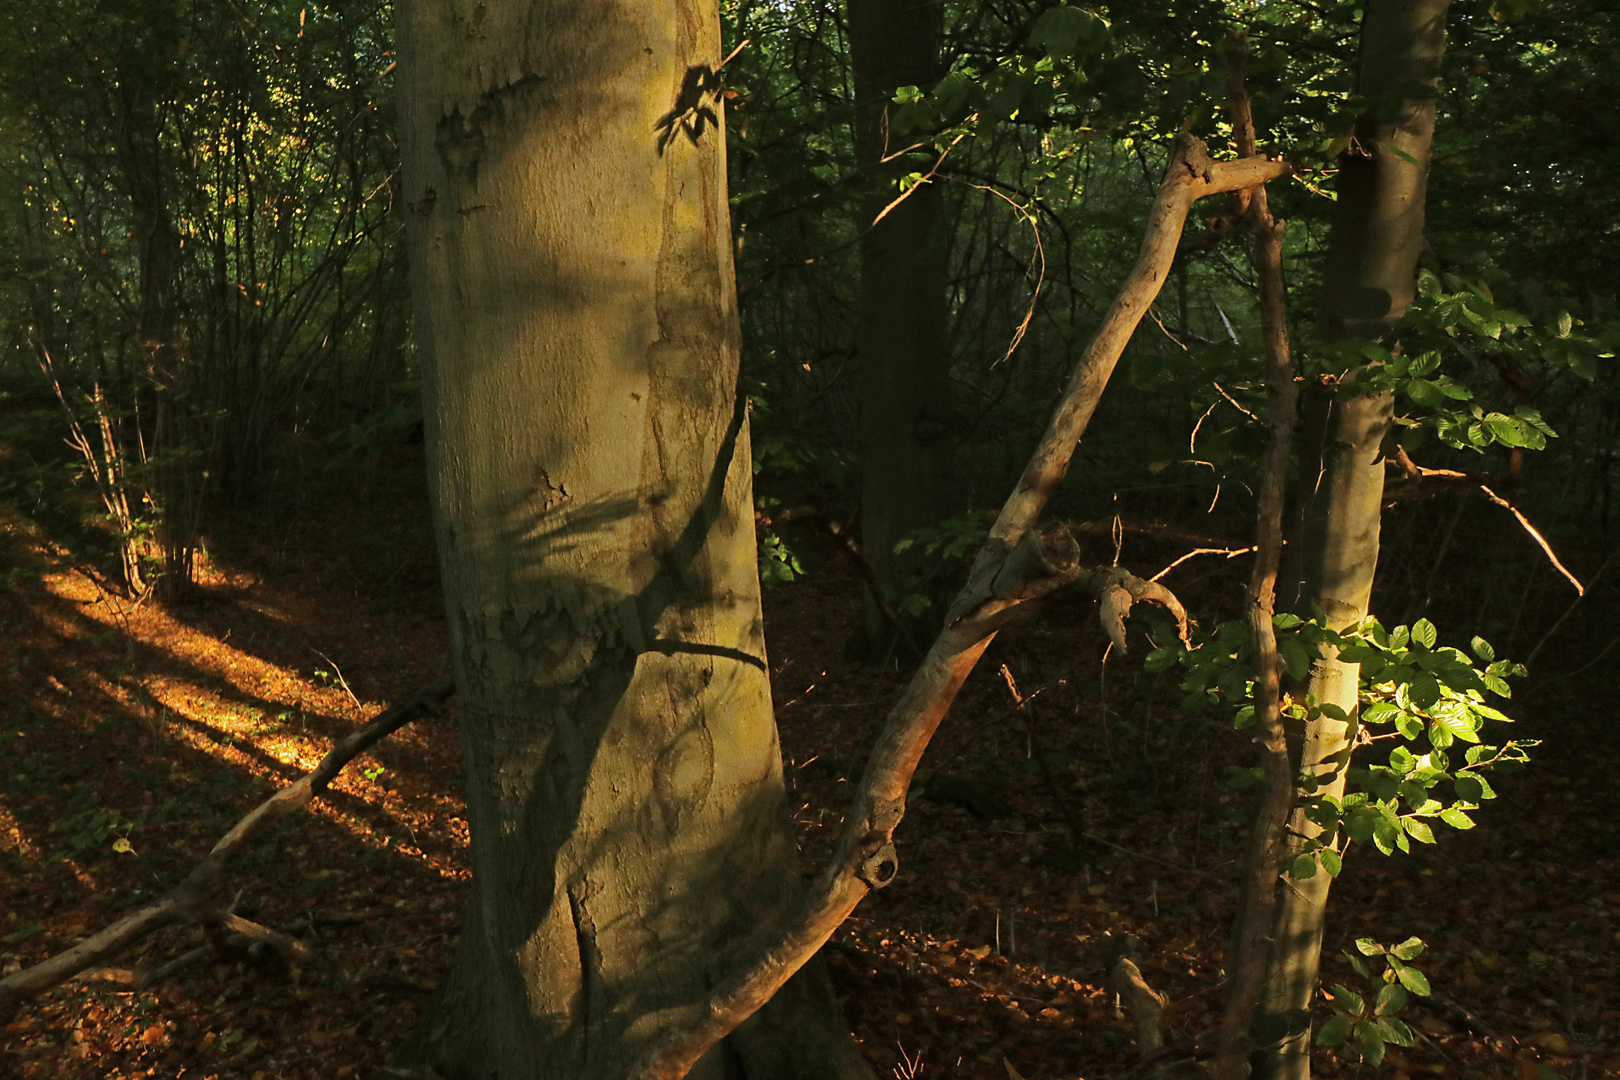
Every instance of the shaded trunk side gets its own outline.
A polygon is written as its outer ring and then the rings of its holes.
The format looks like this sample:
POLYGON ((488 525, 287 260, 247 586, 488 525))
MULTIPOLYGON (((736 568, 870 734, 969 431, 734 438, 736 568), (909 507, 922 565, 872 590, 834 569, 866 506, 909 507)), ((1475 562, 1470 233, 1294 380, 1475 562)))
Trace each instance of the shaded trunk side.
MULTIPOLYGON (((894 545, 908 534, 946 518, 958 502, 950 490, 952 435, 949 419, 947 315, 948 251, 943 183, 930 183, 916 190, 874 226, 873 221, 899 193, 894 181, 919 167, 914 156, 884 162, 925 133, 891 134, 889 122, 895 90, 904 85, 930 86, 939 77, 944 5, 903 0, 848 0, 849 40, 855 99, 855 151, 870 193, 859 210, 861 280, 857 305, 856 345, 860 366, 861 543, 890 605, 901 609, 920 562, 916 555, 895 555, 894 545)), ((871 652, 878 661, 893 650, 893 636, 874 603, 867 602, 866 632, 871 652)), ((917 620, 930 638, 943 610, 936 607, 917 620)), ((946 597, 927 594, 937 605, 946 597)))
MULTIPOLYGON (((1444 22, 1449 0, 1371 0, 1363 17, 1356 91, 1369 100, 1369 111, 1358 120, 1355 145, 1342 159, 1319 314, 1324 338, 1389 339, 1415 293, 1415 265, 1423 247, 1424 200, 1435 119, 1434 87, 1444 46, 1444 22)), ((1331 628, 1342 629, 1366 617, 1377 562, 1384 475, 1383 443, 1390 426, 1394 399, 1387 393, 1342 397, 1325 387, 1312 387, 1303 428, 1317 443, 1306 446, 1304 528, 1296 581, 1296 611, 1308 617, 1319 609, 1331 628)), ((1272 960, 1254 1031, 1253 1074, 1262 1080, 1305 1080, 1310 1074, 1310 1006, 1317 984, 1325 910, 1332 877, 1320 871, 1310 879, 1281 881, 1274 915, 1272 960)), ((1348 724, 1323 715, 1295 729, 1301 771, 1314 775, 1318 793, 1342 796, 1355 732, 1360 668, 1327 654, 1314 665, 1304 692, 1343 709, 1353 719, 1348 724)), ((1281 860, 1284 866, 1322 831, 1297 808, 1289 823, 1290 847, 1281 860)))
MULTIPOLYGON (((699 1010, 722 970, 800 890, 771 707, 758 592, 746 413, 736 394, 738 351, 718 81, 718 11, 703 0, 635 4, 415 1, 399 7, 401 125, 416 324, 424 356, 424 405, 430 485, 460 704, 474 881, 459 948, 417 1031, 395 1057, 404 1074, 511 1080, 617 1080, 664 1029, 699 1010)), ((868 1078, 825 985, 810 972, 700 1063, 694 1077, 868 1078)))

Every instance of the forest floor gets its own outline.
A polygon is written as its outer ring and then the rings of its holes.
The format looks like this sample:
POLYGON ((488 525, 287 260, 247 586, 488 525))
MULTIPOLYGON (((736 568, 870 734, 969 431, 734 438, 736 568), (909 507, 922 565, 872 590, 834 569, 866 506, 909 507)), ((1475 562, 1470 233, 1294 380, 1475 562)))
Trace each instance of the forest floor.
MULTIPOLYGON (((372 462, 339 461, 313 442, 278 465, 256 509, 213 513, 196 599, 172 610, 124 601, 104 581, 92 533, 63 524, 65 472, 43 473, 0 436, 0 958, 8 974, 63 950, 177 882, 244 812, 312 766, 337 736, 449 670, 418 451, 400 448, 372 462)), ((849 1022, 879 1077, 1121 1078, 1137 1074, 1136 1032, 1108 984, 1107 959, 1127 947, 1166 1003, 1170 1064, 1207 1055, 1222 1001, 1222 963, 1249 795, 1227 788, 1225 766, 1253 764, 1253 748, 1214 716, 1184 717, 1173 676, 1138 675, 1135 658, 1109 657, 1090 605, 1071 600, 993 643, 942 728, 921 771, 936 778, 899 830, 900 878, 865 901, 826 952, 849 1022), (1033 702, 1015 709, 1008 678, 1033 702), (1076 829, 1107 843, 1072 844, 1076 829)), ((189 952, 195 960, 140 990, 114 982, 75 982, 21 1006, 0 1031, 0 1079, 138 1077, 282 1080, 368 1076, 410 1028, 456 937, 469 876, 454 706, 442 718, 414 723, 352 763, 326 796, 258 842, 229 874, 237 912, 307 940, 324 966, 289 970, 270 957, 209 954, 201 930, 172 928, 141 943, 118 963, 147 971, 189 952)), ((1552 1079, 1620 1075, 1620 830, 1613 704, 1548 681, 1511 710, 1540 745, 1528 771, 1500 781, 1476 828, 1406 857, 1352 848, 1331 903, 1322 982, 1365 989, 1341 955, 1358 938, 1426 941, 1418 966, 1452 1008, 1407 1006, 1420 1041, 1369 1070, 1347 1051, 1317 1050, 1319 1076, 1552 1079)), ((787 527, 809 576, 765 593, 768 643, 788 784, 808 869, 825 859, 851 782, 906 674, 852 664, 842 654, 860 613, 860 580, 812 527, 787 527)), ((1211 557, 1187 562, 1166 578, 1195 612, 1235 605, 1232 563, 1211 557)), ((1187 549, 1170 535, 1128 534, 1122 563, 1153 573, 1187 549)))

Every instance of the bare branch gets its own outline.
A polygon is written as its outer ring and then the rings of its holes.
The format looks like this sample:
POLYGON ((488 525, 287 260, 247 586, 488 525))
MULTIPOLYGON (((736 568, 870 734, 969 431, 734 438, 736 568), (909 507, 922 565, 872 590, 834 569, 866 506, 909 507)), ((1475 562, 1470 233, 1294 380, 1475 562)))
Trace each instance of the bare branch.
MULTIPOLYGON (((899 869, 892 834, 901 820, 910 783, 920 758, 966 677, 999 629, 1026 615, 1040 599, 1084 576, 1074 538, 1064 529, 1033 530, 1043 508, 1062 479, 1121 353, 1167 278, 1190 206, 1202 196, 1253 186, 1293 172, 1287 163, 1258 160, 1212 163, 1203 142, 1186 135, 1178 138, 1152 209, 1137 262, 1075 368, 1044 435, 975 560, 968 582, 951 607, 944 627, 886 721, 846 817, 844 833, 831 862, 780 925, 766 931, 752 961, 716 987, 706 1006, 672 1027, 632 1073, 648 1080, 679 1080, 705 1052, 767 1001, 829 938, 869 890, 889 884, 899 869)), ((1133 594, 1128 584, 1105 579, 1134 599, 1164 600, 1161 595, 1133 594)))

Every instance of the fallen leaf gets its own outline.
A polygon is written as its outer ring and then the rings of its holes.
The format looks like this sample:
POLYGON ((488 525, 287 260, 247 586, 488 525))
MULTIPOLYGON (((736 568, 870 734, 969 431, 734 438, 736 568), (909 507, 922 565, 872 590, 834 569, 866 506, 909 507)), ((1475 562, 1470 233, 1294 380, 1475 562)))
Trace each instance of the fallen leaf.
POLYGON ((1562 1056, 1571 1055, 1574 1051, 1573 1044, 1561 1033, 1554 1030, 1548 1030, 1533 1034, 1527 1041, 1531 1044, 1562 1056))
POLYGON ((1008 1080, 1026 1080, 1011 1063, 1004 1057, 1002 1062, 1008 1075, 1008 1080))

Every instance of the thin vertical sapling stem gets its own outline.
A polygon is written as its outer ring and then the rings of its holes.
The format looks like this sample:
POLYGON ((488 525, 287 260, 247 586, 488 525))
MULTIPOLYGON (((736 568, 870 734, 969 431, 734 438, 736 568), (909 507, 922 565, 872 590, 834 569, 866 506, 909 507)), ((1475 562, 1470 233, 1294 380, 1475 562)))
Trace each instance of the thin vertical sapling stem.
MULTIPOLYGON (((1267 940, 1271 928, 1280 859, 1294 799, 1294 784, 1281 712, 1280 667, 1274 625, 1276 583, 1281 555, 1284 488, 1298 397, 1287 332, 1281 246, 1284 223, 1272 217, 1263 185, 1248 194, 1245 218, 1254 236, 1254 258, 1260 286, 1260 307, 1266 351, 1269 404, 1269 439, 1259 483, 1256 534, 1257 554, 1246 598, 1246 611, 1254 652, 1254 705, 1256 742, 1260 745, 1265 786, 1250 836, 1228 965, 1228 994, 1220 1031, 1216 1068, 1217 1080, 1242 1080, 1248 1075, 1249 1032, 1269 959, 1267 940)), ((1228 39, 1228 85, 1231 119, 1239 155, 1245 159, 1256 156, 1256 139, 1249 99, 1244 86, 1244 35, 1235 31, 1228 39)))

